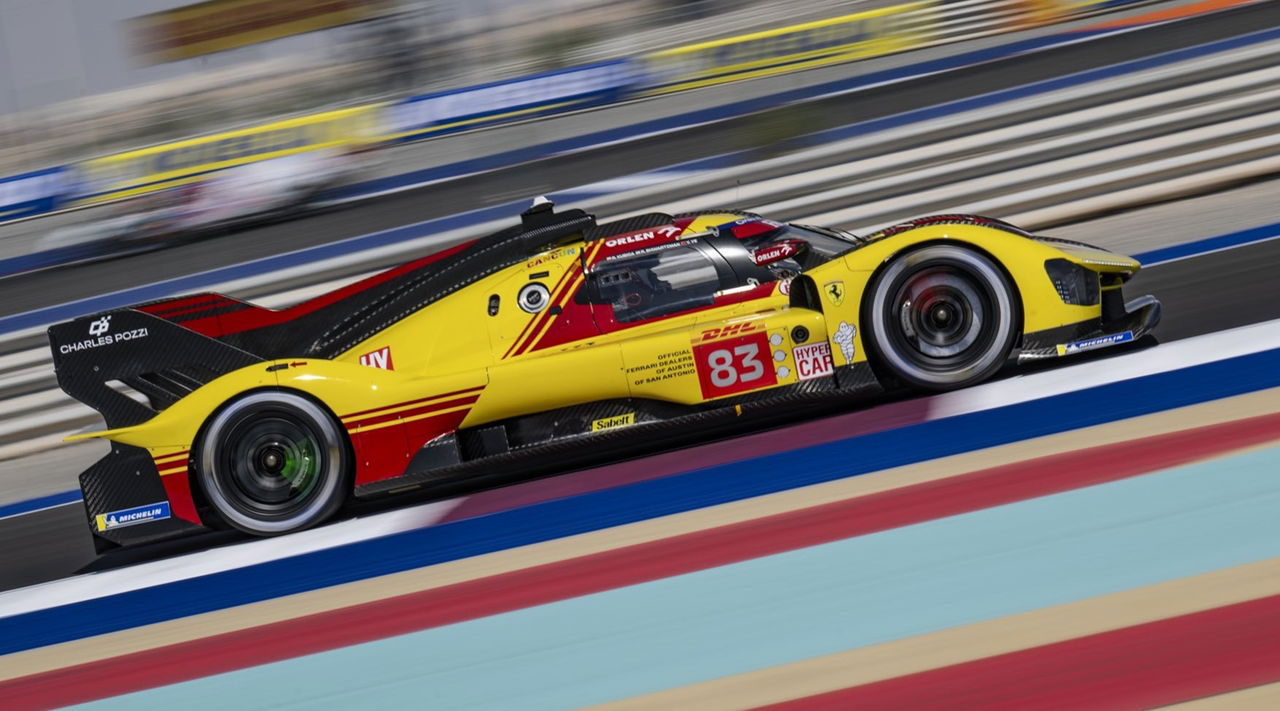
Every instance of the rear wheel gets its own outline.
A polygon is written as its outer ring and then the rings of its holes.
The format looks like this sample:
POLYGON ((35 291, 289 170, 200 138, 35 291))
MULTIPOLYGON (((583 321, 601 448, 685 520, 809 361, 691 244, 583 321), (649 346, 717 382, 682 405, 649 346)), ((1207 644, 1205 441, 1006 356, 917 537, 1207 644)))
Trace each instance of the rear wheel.
POLYGON ((349 486, 349 444, 333 418, 322 408, 310 400, 294 393, 270 391, 250 394, 232 402, 213 418, 201 439, 198 454, 198 477, 207 499, 227 524, 254 535, 279 535, 313 526, 331 517, 344 502, 349 486))
POLYGON ((949 245, 933 245, 896 257, 878 277, 871 289, 867 312, 870 344, 883 366, 907 383, 934 390, 946 390, 967 386, 989 378, 1002 367, 1013 346, 1019 331, 1019 300, 1002 271, 986 257, 968 249, 949 245))

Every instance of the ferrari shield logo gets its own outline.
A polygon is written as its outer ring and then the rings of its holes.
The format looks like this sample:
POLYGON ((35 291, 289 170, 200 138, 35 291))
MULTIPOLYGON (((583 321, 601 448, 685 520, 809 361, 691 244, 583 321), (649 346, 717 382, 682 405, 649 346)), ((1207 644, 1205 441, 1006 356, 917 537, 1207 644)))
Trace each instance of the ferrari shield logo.
POLYGON ((845 295, 845 286, 842 280, 836 280, 824 284, 823 291, 826 295, 829 301, 835 306, 840 306, 843 302, 845 295))

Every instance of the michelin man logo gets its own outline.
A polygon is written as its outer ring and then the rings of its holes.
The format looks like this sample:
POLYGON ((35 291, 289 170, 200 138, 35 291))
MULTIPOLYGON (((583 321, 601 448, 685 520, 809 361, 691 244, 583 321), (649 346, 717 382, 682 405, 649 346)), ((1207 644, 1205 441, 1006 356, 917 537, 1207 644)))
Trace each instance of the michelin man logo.
POLYGON ((98 531, 107 531, 112 529, 171 518, 170 505, 168 501, 164 501, 123 510, 110 512, 96 515, 96 527, 98 531))
POLYGON ((839 325, 834 334, 834 340, 840 348, 847 364, 852 364, 855 352, 854 345, 854 340, 856 333, 856 327, 852 325, 842 321, 839 325))
POLYGON ((89 334, 93 336, 99 336, 106 333, 110 328, 109 323, 111 316, 108 315, 98 319, 91 323, 89 330, 89 334))

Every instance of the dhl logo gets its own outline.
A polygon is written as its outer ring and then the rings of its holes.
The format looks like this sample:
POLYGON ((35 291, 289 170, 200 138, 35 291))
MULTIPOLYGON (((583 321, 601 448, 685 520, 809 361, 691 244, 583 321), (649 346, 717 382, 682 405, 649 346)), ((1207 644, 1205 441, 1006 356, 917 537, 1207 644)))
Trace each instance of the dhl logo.
POLYGON ((763 330, 763 325, 757 322, 745 322, 714 328, 703 330, 700 335, 695 341, 702 342, 721 339, 744 334, 756 331, 763 330))

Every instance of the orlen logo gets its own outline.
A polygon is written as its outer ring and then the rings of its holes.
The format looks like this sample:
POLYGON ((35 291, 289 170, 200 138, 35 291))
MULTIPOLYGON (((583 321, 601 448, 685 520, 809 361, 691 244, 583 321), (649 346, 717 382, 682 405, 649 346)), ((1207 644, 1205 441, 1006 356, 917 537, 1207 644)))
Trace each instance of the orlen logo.
POLYGON ((364 354, 359 357, 360 364, 365 366, 387 370, 394 370, 390 347, 385 346, 374 351, 364 354))
POLYGON ((666 226, 654 231, 648 231, 607 239, 605 243, 606 247, 613 247, 632 244, 637 244, 649 241, 657 237, 668 239, 680 233, 681 229, 674 226, 666 226))
POLYGON ((784 259, 793 255, 798 251, 794 245, 789 243, 782 243, 757 251, 752 254, 753 261, 758 265, 766 265, 784 259))
POLYGON ((109 323, 111 316, 108 315, 100 318, 92 322, 89 328, 89 334, 93 336, 99 336, 104 334, 108 331, 110 327, 109 323))
POLYGON ((703 330, 697 340, 702 342, 735 336, 759 330, 762 328, 761 324, 754 322, 733 324, 718 328, 703 330))

